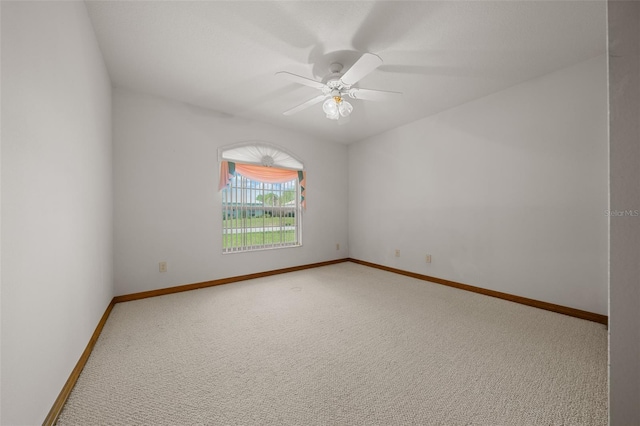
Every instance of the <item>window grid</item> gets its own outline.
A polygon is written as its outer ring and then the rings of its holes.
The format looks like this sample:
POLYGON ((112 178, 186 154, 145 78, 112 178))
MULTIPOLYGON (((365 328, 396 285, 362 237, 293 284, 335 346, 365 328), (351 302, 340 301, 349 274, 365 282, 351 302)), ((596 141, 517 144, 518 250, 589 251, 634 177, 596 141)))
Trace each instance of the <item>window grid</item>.
POLYGON ((222 192, 223 228, 223 253, 233 253, 278 248, 301 246, 300 208, 300 190, 297 180, 277 184, 255 181, 236 173, 228 185, 222 192))

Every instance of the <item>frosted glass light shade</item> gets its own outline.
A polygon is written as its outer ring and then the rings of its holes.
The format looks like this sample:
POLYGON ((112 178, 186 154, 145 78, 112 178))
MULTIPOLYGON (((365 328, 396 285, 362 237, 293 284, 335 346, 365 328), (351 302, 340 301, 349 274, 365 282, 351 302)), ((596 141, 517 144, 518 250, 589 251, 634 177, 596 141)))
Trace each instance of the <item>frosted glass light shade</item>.
POLYGON ((350 115, 353 109, 353 107, 349 102, 345 101, 342 101, 338 106, 339 113, 342 117, 346 117, 350 115))
POLYGON ((334 113, 325 115, 327 116, 325 117, 332 120, 338 120, 340 116, 340 115, 337 109, 336 109, 334 113))
POLYGON ((324 101, 323 106, 323 110, 326 114, 326 118, 333 120, 338 120, 340 116, 344 117, 348 117, 351 113, 353 109, 353 106, 338 95, 337 95, 324 101))
POLYGON ((338 112, 338 106, 333 98, 331 98, 326 100, 323 104, 323 111, 328 115, 326 116, 337 114, 338 112))

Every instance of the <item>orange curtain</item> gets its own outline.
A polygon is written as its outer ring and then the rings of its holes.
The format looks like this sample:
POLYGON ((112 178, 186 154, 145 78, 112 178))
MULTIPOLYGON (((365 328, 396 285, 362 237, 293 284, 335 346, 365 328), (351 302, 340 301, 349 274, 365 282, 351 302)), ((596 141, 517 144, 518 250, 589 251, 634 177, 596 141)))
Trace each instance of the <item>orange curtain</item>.
POLYGON ((255 181, 271 183, 284 183, 298 178, 298 171, 252 165, 244 164, 235 164, 235 172, 255 181))
POLYGON ((229 162, 225 161, 222 161, 220 166, 220 170, 219 191, 220 191, 225 188, 228 184, 233 175, 233 172, 230 172, 229 167, 229 162))
POLYGON ((240 174, 252 180, 270 183, 284 183, 298 178, 301 189, 301 207, 306 208, 306 171, 290 170, 246 164, 238 164, 222 160, 220 168, 220 175, 219 190, 225 188, 235 173, 240 174))

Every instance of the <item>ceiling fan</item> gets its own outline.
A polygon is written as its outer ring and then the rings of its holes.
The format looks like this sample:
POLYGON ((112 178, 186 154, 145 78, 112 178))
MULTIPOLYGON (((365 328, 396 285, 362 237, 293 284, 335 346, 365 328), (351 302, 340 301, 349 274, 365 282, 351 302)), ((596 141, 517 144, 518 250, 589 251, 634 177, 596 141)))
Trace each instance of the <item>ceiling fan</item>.
POLYGON ((364 53, 346 72, 342 73, 343 65, 339 63, 332 63, 329 68, 330 74, 321 81, 317 81, 284 71, 275 74, 294 82, 318 89, 323 93, 282 113, 289 116, 323 101, 323 110, 329 120, 337 120, 341 117, 348 117, 353 110, 353 106, 343 98, 349 97, 353 99, 381 101, 402 93, 396 92, 359 88, 353 86, 360 80, 380 66, 383 62, 379 56, 371 53, 364 53))

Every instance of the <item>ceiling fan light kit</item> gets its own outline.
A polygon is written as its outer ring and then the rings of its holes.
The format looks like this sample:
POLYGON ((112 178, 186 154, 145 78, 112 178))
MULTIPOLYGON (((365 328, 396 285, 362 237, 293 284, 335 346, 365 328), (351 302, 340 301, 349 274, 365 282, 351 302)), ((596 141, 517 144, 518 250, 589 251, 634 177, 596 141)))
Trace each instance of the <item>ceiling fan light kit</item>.
POLYGON ((325 100, 323 104, 323 110, 326 114, 326 118, 333 120, 338 120, 340 116, 345 117, 349 116, 353 110, 353 106, 342 98, 338 90, 334 90, 331 97, 325 100))
POLYGON ((341 117, 347 117, 353 112, 353 105, 345 100, 347 96, 353 99, 366 100, 383 100, 400 93, 352 87, 355 84, 382 64, 382 59, 375 54, 364 53, 351 68, 341 75, 342 64, 332 63, 329 68, 330 74, 324 83, 286 72, 278 72, 277 74, 297 83, 305 85, 320 90, 322 94, 284 112, 283 115, 291 115, 318 103, 323 102, 322 108, 328 120, 337 120, 341 117))

